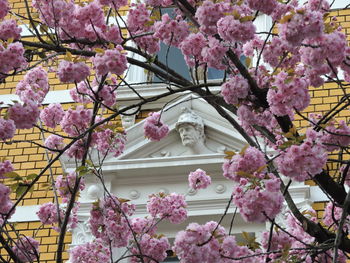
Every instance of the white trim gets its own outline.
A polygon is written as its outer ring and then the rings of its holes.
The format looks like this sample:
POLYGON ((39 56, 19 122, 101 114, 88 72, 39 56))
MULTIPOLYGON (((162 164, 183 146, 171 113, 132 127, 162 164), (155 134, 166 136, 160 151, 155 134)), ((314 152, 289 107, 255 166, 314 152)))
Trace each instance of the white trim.
POLYGON ((16 210, 9 220, 11 222, 27 222, 40 221, 36 213, 39 209, 40 205, 31 205, 29 206, 20 206, 16 207, 16 210))

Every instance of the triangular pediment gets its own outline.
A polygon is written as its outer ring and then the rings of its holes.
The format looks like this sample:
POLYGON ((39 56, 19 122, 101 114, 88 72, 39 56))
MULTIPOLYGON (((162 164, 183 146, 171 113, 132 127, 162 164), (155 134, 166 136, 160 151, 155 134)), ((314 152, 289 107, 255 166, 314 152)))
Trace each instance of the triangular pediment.
POLYGON ((127 136, 128 138, 124 153, 117 160, 128 160, 152 158, 173 158, 179 156, 189 156, 193 154, 188 154, 188 148, 183 145, 179 134, 175 127, 179 117, 183 112, 183 108, 188 108, 201 117, 204 123, 205 140, 205 144, 209 151, 201 155, 222 155, 225 151, 230 150, 239 151, 246 144, 242 136, 236 131, 232 127, 228 122, 217 113, 215 109, 210 106, 207 102, 193 95, 189 95, 167 107, 163 110, 161 120, 169 126, 170 131, 168 135, 159 142, 154 142, 144 137, 143 130, 144 120, 127 129, 127 136))

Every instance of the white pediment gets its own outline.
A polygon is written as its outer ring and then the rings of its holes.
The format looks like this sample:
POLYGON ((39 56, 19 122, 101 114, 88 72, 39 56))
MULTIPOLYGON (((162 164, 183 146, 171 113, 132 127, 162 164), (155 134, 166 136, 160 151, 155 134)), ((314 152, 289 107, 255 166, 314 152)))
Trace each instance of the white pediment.
POLYGON ((179 117, 182 113, 183 108, 187 108, 191 110, 201 117, 204 123, 205 128, 205 143, 207 147, 214 155, 218 154, 222 154, 227 150, 240 150, 246 144, 242 136, 232 128, 232 126, 213 109, 207 102, 193 95, 189 95, 174 104, 170 105, 163 110, 161 120, 169 126, 170 132, 167 137, 158 142, 154 142, 144 137, 143 130, 144 120, 127 129, 127 136, 128 138, 124 154, 119 157, 118 160, 128 160, 150 158, 163 158, 180 156, 184 156, 187 149, 182 144, 180 136, 178 132, 175 128, 176 123, 179 117))

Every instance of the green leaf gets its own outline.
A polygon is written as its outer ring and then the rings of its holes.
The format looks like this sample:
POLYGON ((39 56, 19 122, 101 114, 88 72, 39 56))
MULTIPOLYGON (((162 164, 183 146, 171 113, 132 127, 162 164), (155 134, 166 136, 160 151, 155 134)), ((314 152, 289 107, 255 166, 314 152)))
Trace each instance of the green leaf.
POLYGON ((31 180, 35 179, 38 175, 34 173, 30 174, 26 176, 27 180, 31 180))
POLYGON ((16 172, 8 172, 4 174, 5 177, 10 178, 13 180, 19 181, 23 181, 23 178, 16 172))
POLYGON ((28 186, 18 186, 18 188, 16 190, 16 197, 18 198, 19 197, 26 191, 27 187, 28 186))

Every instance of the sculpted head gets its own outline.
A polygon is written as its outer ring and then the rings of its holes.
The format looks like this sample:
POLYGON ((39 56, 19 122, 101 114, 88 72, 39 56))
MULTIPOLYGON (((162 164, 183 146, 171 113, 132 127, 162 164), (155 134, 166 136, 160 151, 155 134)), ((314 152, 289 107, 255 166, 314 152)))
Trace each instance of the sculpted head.
POLYGON ((180 135, 182 142, 183 145, 189 147, 193 147, 197 144, 199 143, 203 144, 205 139, 204 128, 204 124, 202 118, 188 108, 183 108, 182 111, 183 112, 180 116, 176 124, 176 128, 180 135))

